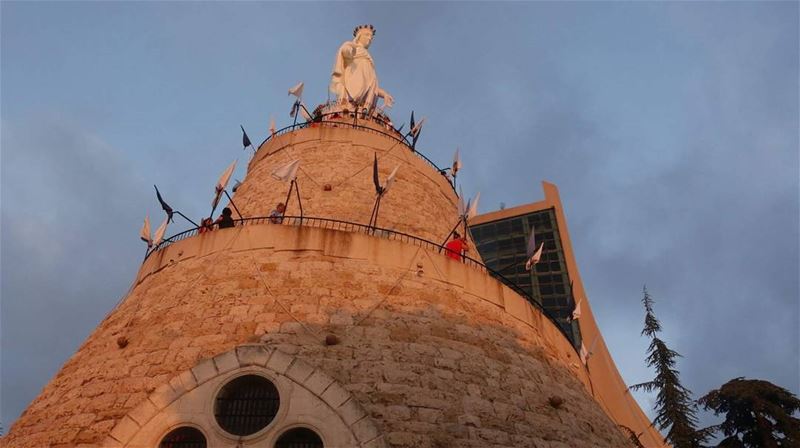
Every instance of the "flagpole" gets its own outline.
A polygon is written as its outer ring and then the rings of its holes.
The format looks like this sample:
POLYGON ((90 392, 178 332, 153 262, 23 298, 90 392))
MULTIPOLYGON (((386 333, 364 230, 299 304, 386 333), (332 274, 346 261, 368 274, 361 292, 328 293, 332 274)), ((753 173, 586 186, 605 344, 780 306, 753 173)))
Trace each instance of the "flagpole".
POLYGON ((461 223, 464 217, 460 217, 459 220, 454 227, 448 234, 444 241, 440 246, 439 252, 441 253, 445 245, 450 238, 451 236, 456 230, 461 223))
POLYGON ((223 190, 226 196, 229 200, 231 204, 234 208, 238 215, 239 215, 240 219, 244 219, 231 197, 226 190, 223 190))
POLYGON ((211 219, 213 218, 213 214, 216 209, 217 206, 219 201, 215 201, 218 203, 216 204, 212 204, 212 208, 209 217, 209 219, 211 219))
POLYGON ((368 226, 371 228, 373 225, 373 221, 375 218, 376 209, 380 198, 380 195, 378 195, 373 205, 373 209, 372 209, 370 217, 368 226))
POLYGON ((299 107, 303 108, 308 116, 310 117, 307 121, 307 122, 311 122, 313 118, 312 114, 311 114, 305 106, 301 103, 300 102, 299 107))
POLYGON ((297 115, 299 111, 300 100, 299 99, 294 103, 293 108, 294 117, 293 128, 296 126, 297 122, 297 115))
POLYGON ((295 180, 295 191, 299 206, 300 210, 300 223, 302 226, 303 214, 303 209, 301 199, 299 193, 299 185, 298 185, 295 180))
POLYGON ((290 188, 287 194, 287 196, 284 202, 285 205, 283 206, 285 207, 284 211, 284 215, 286 215, 286 211, 288 208, 288 202, 290 198, 292 190, 295 185, 295 181, 293 180, 292 179, 290 186, 290 188))
POLYGON ((377 228, 377 224, 379 211, 382 195, 382 194, 378 196, 375 213, 375 217, 373 227, 373 229, 377 228))
POLYGON ((188 221, 196 227, 198 227, 200 226, 187 217, 179 211, 178 212, 177 210, 173 212, 179 215, 188 221))

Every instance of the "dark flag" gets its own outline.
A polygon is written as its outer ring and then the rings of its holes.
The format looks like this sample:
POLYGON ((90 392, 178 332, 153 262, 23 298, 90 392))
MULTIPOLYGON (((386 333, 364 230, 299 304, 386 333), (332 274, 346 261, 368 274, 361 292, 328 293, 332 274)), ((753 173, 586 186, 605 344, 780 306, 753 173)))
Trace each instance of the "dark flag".
POLYGON ((243 139, 242 137, 243 146, 245 149, 250 146, 252 146, 252 144, 242 125, 240 125, 241 128, 243 132, 243 139))
POLYGON ((173 215, 174 211, 173 210, 163 199, 157 187, 157 186, 154 185, 157 194, 157 198, 161 205, 163 210, 167 213, 168 219, 169 222, 173 222, 173 215))
POLYGON ((420 121, 411 129, 410 134, 412 137, 412 148, 415 148, 415 146, 421 132, 421 130, 426 119, 424 116, 423 119, 420 121))
POLYGON ((376 193, 380 195, 382 192, 382 190, 379 179, 378 166, 377 155, 375 152, 375 155, 373 167, 373 179, 374 185, 376 189, 376 193))
POLYGON ((415 127, 415 124, 414 111, 411 112, 410 127, 412 133, 415 127))

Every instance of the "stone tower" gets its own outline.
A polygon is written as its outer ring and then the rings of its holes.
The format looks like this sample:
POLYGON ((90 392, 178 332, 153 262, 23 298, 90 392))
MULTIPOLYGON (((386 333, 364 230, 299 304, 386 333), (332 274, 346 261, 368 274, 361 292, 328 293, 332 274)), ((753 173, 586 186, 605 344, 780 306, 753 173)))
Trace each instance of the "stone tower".
MULTIPOLYGON (((591 372, 559 328, 524 297, 490 276, 478 260, 455 260, 443 254, 439 244, 458 221, 457 196, 450 182, 377 112, 355 113, 340 105, 318 109, 312 120, 280 131, 260 145, 233 200, 245 219, 232 228, 179 234, 157 248, 145 259, 127 296, 68 361, 12 427, 2 445, 12 447, 338 447, 624 447, 630 444, 618 424, 632 428, 650 448, 664 443, 644 418, 621 421, 593 397, 591 372), (300 220, 296 196, 289 201, 286 218, 277 223, 265 218, 276 203, 285 200, 289 185, 272 177, 273 170, 295 159, 301 160, 297 179, 304 217, 300 220), (398 165, 396 182, 381 200, 377 229, 366 226, 376 194, 371 173, 375 156, 379 161, 381 180, 398 165)), ((626 403, 642 414, 632 399, 621 390, 608 392, 606 399, 626 403)))

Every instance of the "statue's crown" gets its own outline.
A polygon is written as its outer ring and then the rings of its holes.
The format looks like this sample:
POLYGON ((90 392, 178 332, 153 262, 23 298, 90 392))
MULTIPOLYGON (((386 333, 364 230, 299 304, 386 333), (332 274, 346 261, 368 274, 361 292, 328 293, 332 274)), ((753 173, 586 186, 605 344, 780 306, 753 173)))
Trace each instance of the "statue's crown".
POLYGON ((359 25, 354 28, 353 32, 353 36, 356 37, 359 31, 363 29, 367 29, 371 31, 374 37, 376 31, 373 25, 369 24, 364 24, 366 25, 359 25))

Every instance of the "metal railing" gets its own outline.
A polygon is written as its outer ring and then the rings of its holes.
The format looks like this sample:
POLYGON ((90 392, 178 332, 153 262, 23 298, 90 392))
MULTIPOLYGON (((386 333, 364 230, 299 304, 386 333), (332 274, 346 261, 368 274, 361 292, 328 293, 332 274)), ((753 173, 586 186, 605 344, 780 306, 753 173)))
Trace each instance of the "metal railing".
MULTIPOLYGON (((415 245, 425 249, 441 253, 447 250, 444 245, 419 237, 394 230, 369 226, 364 224, 328 218, 301 216, 283 216, 281 223, 273 223, 273 217, 262 217, 246 218, 235 220, 236 226, 264 224, 285 225, 300 227, 309 227, 364 234, 371 236, 415 245)), ((492 276, 522 297, 551 321, 570 343, 571 347, 576 350, 574 341, 554 316, 528 294, 525 290, 509 279, 498 272, 490 268, 480 261, 462 254, 462 260, 466 265, 492 276)), ((167 238, 148 253, 145 259, 154 253, 174 243, 198 234, 200 228, 193 228, 167 238)), ((220 231, 214 227, 213 231, 220 231)))
MULTIPOLYGON (((431 160, 412 146, 408 139, 390 124, 380 119, 373 117, 357 117, 361 114, 350 112, 346 114, 339 112, 334 112, 323 114, 315 115, 313 119, 309 121, 299 122, 280 129, 266 138, 257 148, 260 148, 274 137, 286 134, 296 130, 314 127, 347 128, 369 132, 389 138, 403 145, 410 151, 428 164, 438 172, 445 177, 446 170, 439 167, 431 160), (390 127, 394 134, 367 126, 359 125, 358 120, 372 120, 384 126, 390 127), (336 120, 325 119, 336 115, 339 115, 336 120), (349 118, 353 118, 353 122, 345 121, 349 118)), ((448 182, 455 191, 455 186, 448 180, 448 182)))

